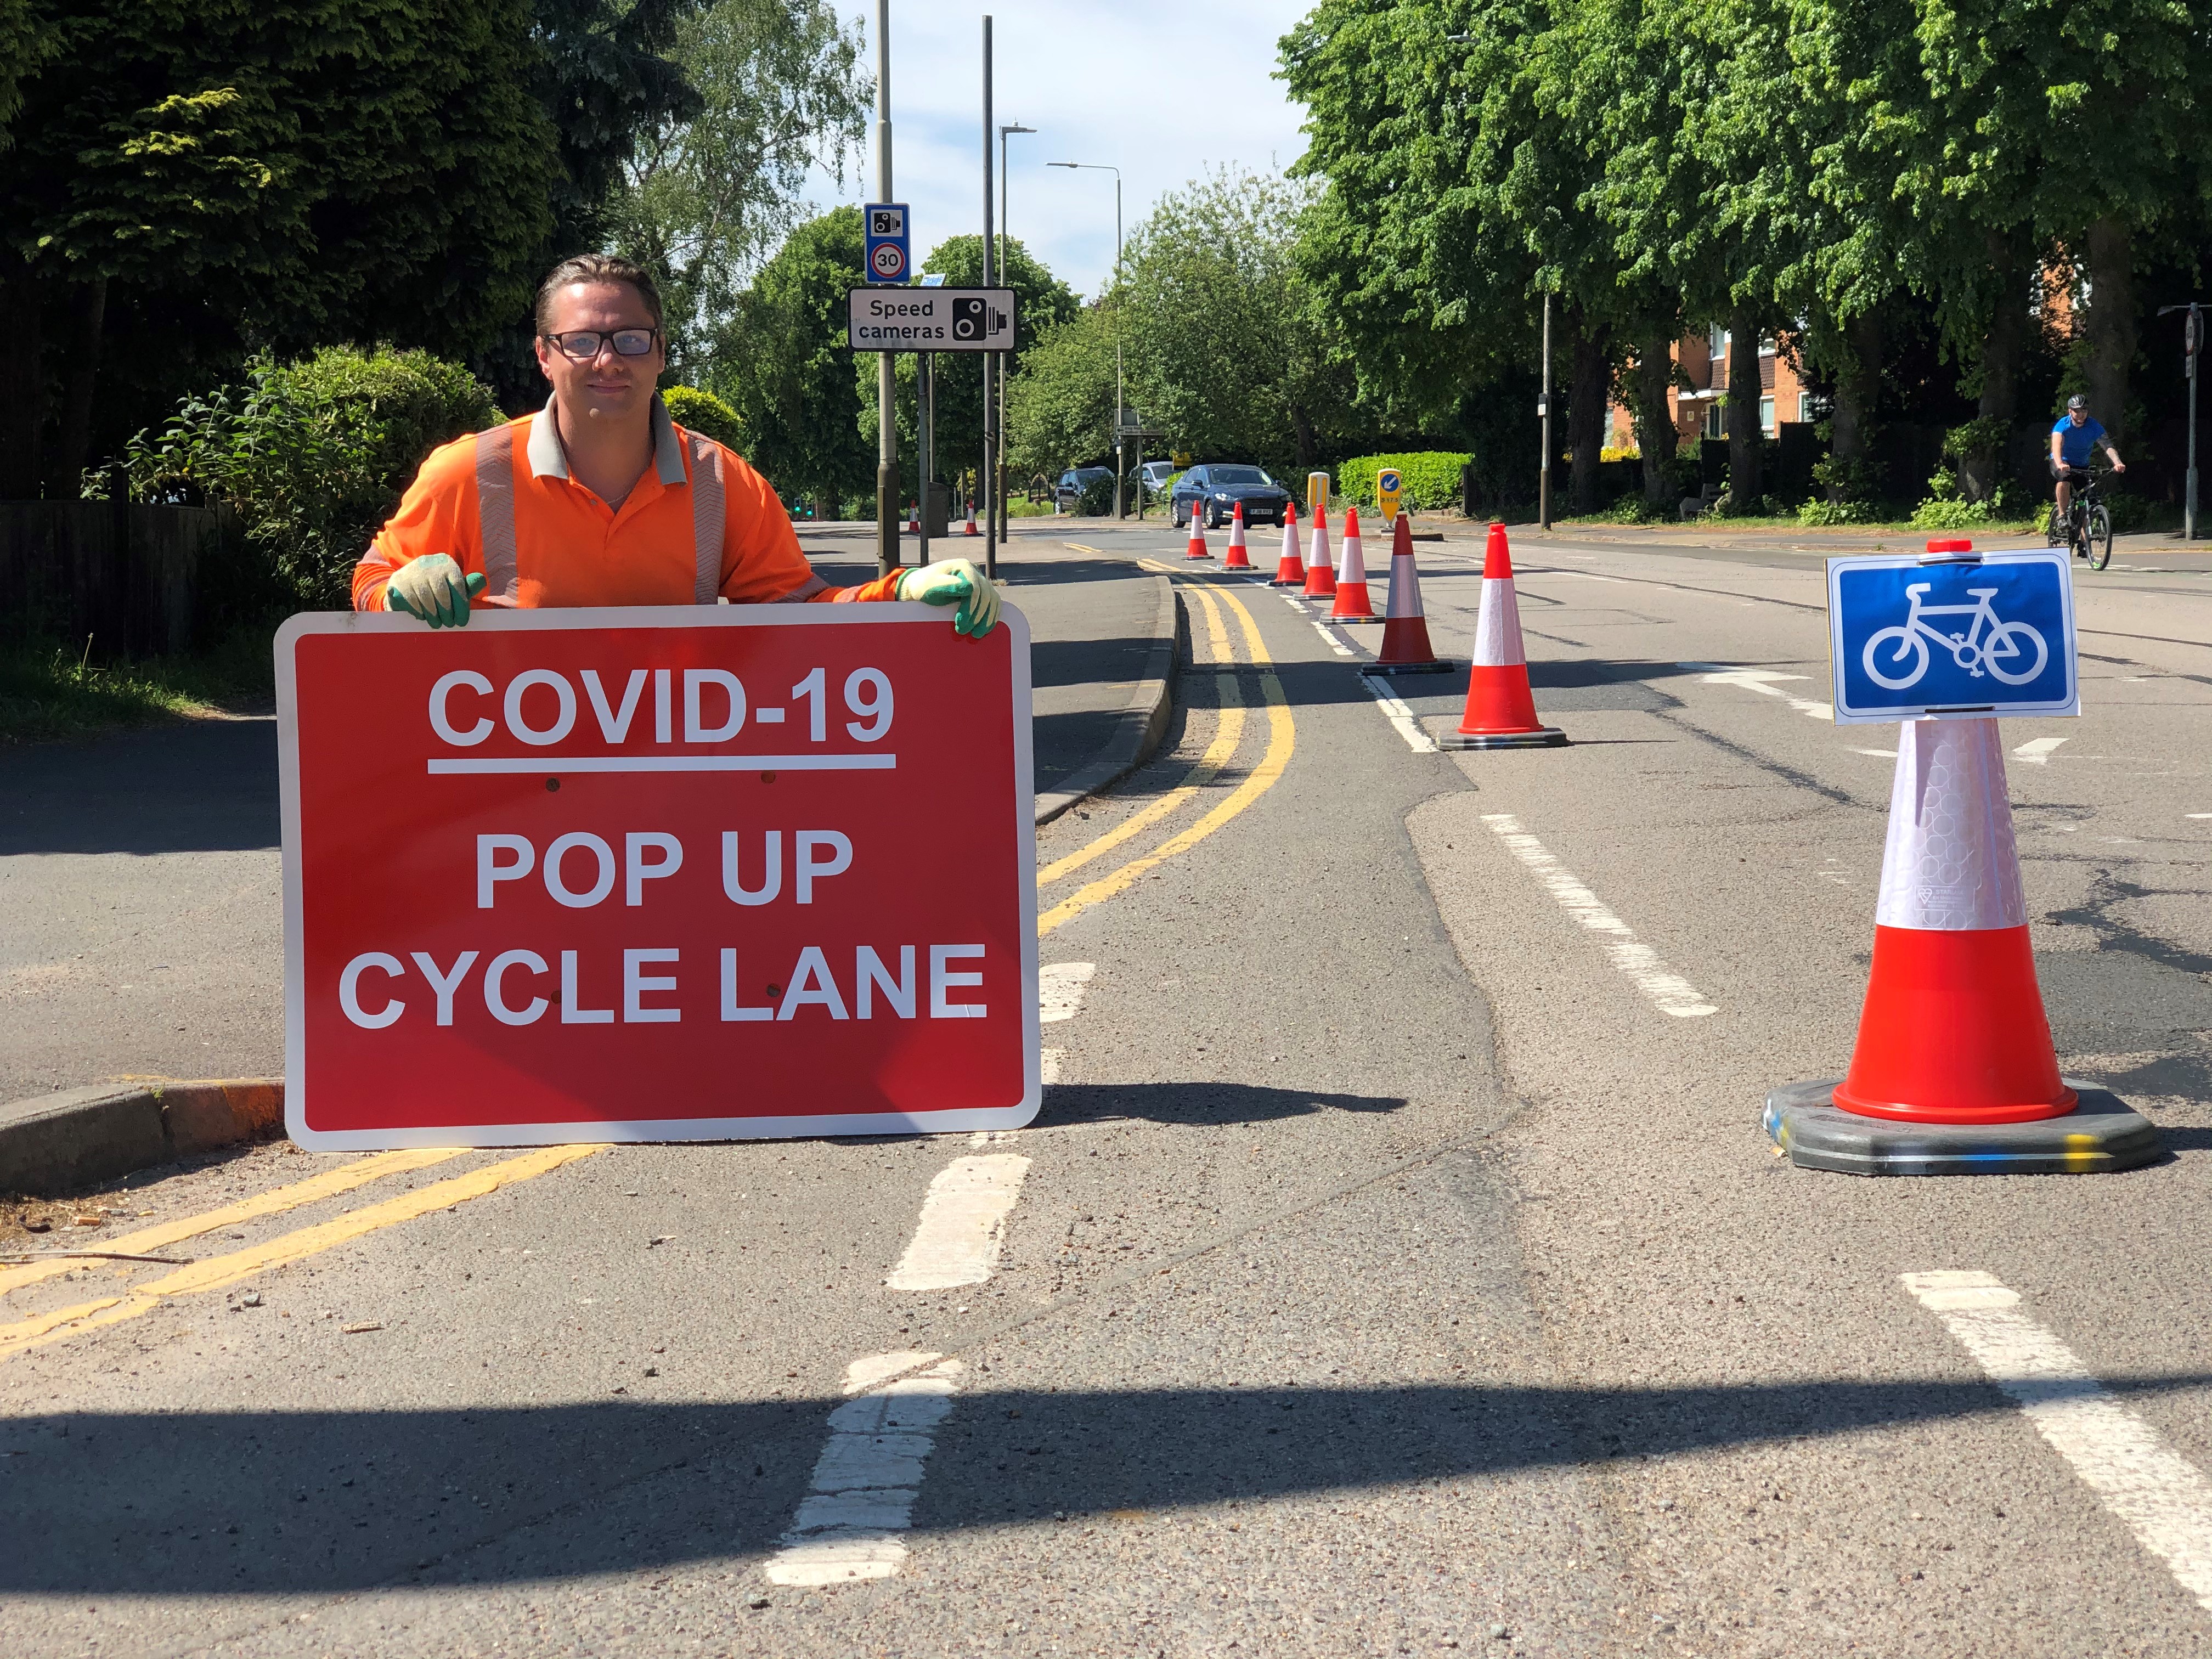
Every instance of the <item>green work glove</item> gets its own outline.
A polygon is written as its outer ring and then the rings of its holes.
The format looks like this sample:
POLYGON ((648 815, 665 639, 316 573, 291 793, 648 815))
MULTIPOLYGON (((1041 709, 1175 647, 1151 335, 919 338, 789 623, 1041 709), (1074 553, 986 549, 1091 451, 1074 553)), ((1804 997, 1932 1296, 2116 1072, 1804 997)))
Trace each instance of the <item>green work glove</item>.
POLYGON ((421 556, 401 567, 389 580, 386 590, 386 609, 422 618, 432 628, 468 625, 471 599, 483 592, 488 579, 482 574, 464 574, 456 561, 444 553, 421 556))
POLYGON ((956 632, 979 639, 989 632, 999 618, 1000 598, 996 588, 969 560, 955 558, 901 574, 896 588, 896 598, 939 605, 958 603, 953 621, 956 632))

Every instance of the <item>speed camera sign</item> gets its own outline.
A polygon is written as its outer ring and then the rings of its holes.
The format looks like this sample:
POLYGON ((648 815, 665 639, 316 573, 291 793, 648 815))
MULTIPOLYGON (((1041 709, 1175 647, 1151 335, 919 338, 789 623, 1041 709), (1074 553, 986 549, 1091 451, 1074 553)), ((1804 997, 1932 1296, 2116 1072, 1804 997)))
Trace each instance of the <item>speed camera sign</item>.
POLYGON ((910 259, 907 205, 901 204, 874 204, 865 207, 866 237, 865 262, 871 278, 878 282, 903 282, 908 275, 910 259))

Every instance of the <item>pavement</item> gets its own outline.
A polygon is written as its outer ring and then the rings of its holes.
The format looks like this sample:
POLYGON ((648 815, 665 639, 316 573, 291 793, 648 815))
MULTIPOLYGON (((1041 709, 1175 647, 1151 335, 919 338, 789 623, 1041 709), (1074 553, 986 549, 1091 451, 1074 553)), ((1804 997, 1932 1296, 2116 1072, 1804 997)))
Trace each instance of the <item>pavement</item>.
MULTIPOLYGON (((268 713, 176 722, 85 742, 0 748, 0 1104, 99 1083, 148 1079, 274 1076, 283 1073, 278 810, 275 715, 268 713)), ((1003 564, 1006 595, 1031 621, 1036 785, 1047 811, 1070 805, 1069 781, 1100 787, 1157 742, 1166 724, 1164 662, 1171 654, 1173 611, 1162 612, 1158 580, 1127 565, 1076 555, 1051 538, 1003 564)), ((873 526, 806 526, 802 544, 826 579, 844 585, 873 578, 873 526)))
MULTIPOLYGON (((1185 591, 1192 653, 1168 742, 1128 782, 1040 829, 1042 958, 1073 986, 1043 1031, 1053 1084, 1031 1127, 992 1135, 338 1158, 268 1146, 88 1197, 83 1239, 165 1259, 0 1267, 0 1458, 25 1516, 0 1559, 0 1627, 18 1651, 157 1654, 817 1654, 2176 1655, 2212 1646, 2212 1377, 2203 1212, 2212 1197, 2212 580, 2197 568, 2077 573, 2084 716, 2008 724, 2011 787, 2038 960, 2063 1065, 2150 1115, 2171 1155, 2125 1176, 1875 1181, 1798 1170, 1773 1156, 1757 1121, 1770 1087, 1841 1070, 1864 984, 1895 733, 1828 724, 1820 564, 1789 550, 1516 536, 1537 707, 1573 739, 1560 750, 1435 753, 1464 683, 1363 678, 1372 630, 1331 630, 1300 602, 1182 558, 1171 531, 1063 520, 1017 547, 1168 571, 1185 591), (1007 1200, 955 1273, 914 1270, 949 1172, 990 1173, 1007 1200), (1673 1014, 1651 993, 1655 960, 1713 1012, 1673 1014), (872 1516, 865 1544, 823 1548, 829 1514, 872 1516)), ((1480 546, 1462 534, 1419 552, 1435 642, 1464 659, 1479 596, 1480 546)))

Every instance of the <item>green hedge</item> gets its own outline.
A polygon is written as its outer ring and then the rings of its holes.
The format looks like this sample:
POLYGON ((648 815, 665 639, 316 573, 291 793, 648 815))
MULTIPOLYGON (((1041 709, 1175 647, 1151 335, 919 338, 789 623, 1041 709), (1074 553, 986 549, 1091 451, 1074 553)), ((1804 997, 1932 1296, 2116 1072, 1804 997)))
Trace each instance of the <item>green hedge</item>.
POLYGON ((350 571, 431 449, 461 435, 496 424, 502 417, 490 392, 464 368, 414 349, 325 348, 301 362, 281 366, 264 355, 251 362, 247 383, 185 398, 160 433, 141 432, 129 444, 122 464, 128 493, 133 501, 177 504, 227 503, 236 512, 271 591, 268 602, 289 608, 343 608, 349 605, 350 571))
POLYGON ((1342 462, 1336 471, 1335 492, 1345 501, 1370 507, 1376 505, 1376 477, 1381 467, 1395 467, 1401 474, 1401 505, 1408 511, 1433 511, 1457 505, 1461 498, 1461 469, 1474 459, 1471 453, 1448 452, 1420 452, 1409 453, 1356 457, 1342 462))
POLYGON ((743 456, 746 449, 743 420, 729 404, 711 392, 681 385, 664 388, 660 395, 674 422, 684 428, 701 433, 743 456))

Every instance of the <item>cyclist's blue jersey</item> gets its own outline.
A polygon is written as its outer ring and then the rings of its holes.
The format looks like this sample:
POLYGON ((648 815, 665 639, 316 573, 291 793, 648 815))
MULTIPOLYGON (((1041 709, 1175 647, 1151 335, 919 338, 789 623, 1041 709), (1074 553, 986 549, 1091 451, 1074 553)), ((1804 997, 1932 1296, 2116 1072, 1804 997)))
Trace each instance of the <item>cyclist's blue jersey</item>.
POLYGON ((2062 416, 2051 430, 2062 437, 2061 453, 2064 464, 2070 467, 2084 467, 2090 462, 2094 447, 2106 437, 2106 428, 2093 416, 2076 428, 2067 416, 2062 416))

